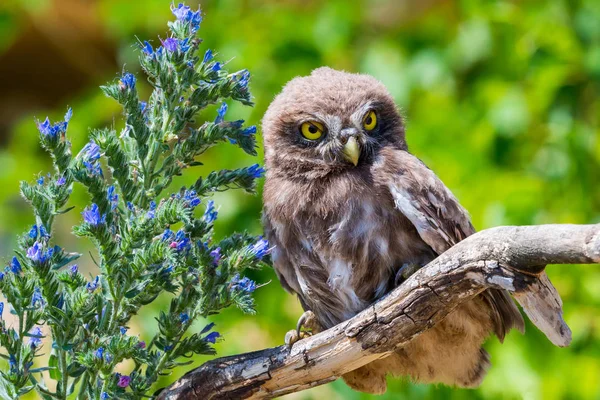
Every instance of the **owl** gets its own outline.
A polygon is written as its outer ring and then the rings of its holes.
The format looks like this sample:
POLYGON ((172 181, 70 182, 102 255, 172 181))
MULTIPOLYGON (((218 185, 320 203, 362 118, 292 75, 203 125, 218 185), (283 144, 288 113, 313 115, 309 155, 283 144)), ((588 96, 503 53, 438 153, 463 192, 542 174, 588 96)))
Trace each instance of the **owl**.
MULTIPOLYGON (((450 191, 428 167, 408 151, 403 120, 391 96, 383 85, 371 76, 319 67, 308 76, 292 79, 270 105, 262 122, 265 153, 266 177, 263 194, 263 221, 266 235, 272 247, 272 260, 277 276, 285 289, 297 295, 305 312, 299 323, 310 322, 314 330, 327 329, 355 315, 403 282, 407 276, 474 232, 468 214, 450 191)), ((372 393, 383 393, 386 389, 386 375, 405 376, 417 382, 440 383, 462 387, 477 387, 483 379, 489 366, 489 355, 481 346, 492 332, 502 341, 510 328, 525 329, 522 316, 506 291, 489 289, 455 309, 442 321, 388 357, 373 362, 342 376, 347 384, 355 390, 372 393)))

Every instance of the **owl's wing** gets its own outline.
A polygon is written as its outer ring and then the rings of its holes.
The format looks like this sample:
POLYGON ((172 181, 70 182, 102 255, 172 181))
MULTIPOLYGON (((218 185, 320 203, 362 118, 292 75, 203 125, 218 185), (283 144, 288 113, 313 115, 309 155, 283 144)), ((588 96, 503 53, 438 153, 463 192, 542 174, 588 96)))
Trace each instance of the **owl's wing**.
MULTIPOLYGON (((450 191, 433 172, 419 159, 407 152, 398 150, 388 154, 384 166, 387 183, 397 209, 413 224, 422 240, 434 250, 438 255, 444 252, 457 243, 475 232, 467 212, 450 191)), ((497 289, 489 289, 481 294, 490 306, 496 335, 502 341, 506 333, 514 327, 524 332, 524 321, 518 309, 506 291, 497 289)))
POLYGON ((271 248, 271 257, 276 274, 281 284, 285 290, 291 293, 301 294, 301 290, 296 275, 293 265, 287 252, 280 242, 267 212, 264 212, 262 218, 265 236, 271 248))

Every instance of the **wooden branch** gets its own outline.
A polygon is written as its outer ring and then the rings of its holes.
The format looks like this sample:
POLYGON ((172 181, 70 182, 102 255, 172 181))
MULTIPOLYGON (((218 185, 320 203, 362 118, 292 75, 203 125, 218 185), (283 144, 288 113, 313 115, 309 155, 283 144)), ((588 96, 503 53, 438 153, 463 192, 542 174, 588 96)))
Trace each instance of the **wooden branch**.
POLYGON ((507 289, 513 294, 531 320, 557 346, 568 346, 572 335, 562 316, 562 301, 544 272, 545 264, 600 263, 600 224, 594 225, 549 225, 518 227, 500 227, 482 231, 461 242, 418 271, 400 286, 356 316, 328 330, 297 342, 290 351, 284 346, 212 360, 191 371, 159 394, 158 399, 267 399, 303 390, 332 381, 348 372, 389 354, 441 320, 458 305, 490 287, 507 289))

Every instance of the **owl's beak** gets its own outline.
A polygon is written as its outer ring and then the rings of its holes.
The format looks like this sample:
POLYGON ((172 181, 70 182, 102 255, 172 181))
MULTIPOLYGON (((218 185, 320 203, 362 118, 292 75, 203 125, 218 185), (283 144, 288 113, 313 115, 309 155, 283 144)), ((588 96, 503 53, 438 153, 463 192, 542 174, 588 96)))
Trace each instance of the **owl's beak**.
POLYGON ((358 142, 355 137, 351 136, 348 140, 344 146, 342 152, 345 159, 349 161, 355 166, 357 165, 359 160, 360 154, 360 148, 358 142))

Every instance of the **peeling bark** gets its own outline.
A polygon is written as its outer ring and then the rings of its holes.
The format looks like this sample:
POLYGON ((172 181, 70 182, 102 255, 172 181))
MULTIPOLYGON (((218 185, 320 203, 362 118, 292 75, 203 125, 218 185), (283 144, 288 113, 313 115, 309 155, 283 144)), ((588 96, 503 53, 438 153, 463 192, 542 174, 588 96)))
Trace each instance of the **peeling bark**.
POLYGON ((562 301, 544 271, 545 264, 600 263, 600 224, 594 225, 551 225, 493 228, 476 233, 453 247, 413 275, 399 287, 354 317, 330 329, 298 342, 289 350, 284 346, 212 360, 189 372, 159 394, 158 399, 267 399, 306 389, 336 380, 341 375, 389 354, 440 321, 458 305, 488 288, 501 288, 510 291, 534 324, 557 346, 567 346, 571 340, 571 332, 562 317, 562 301))

